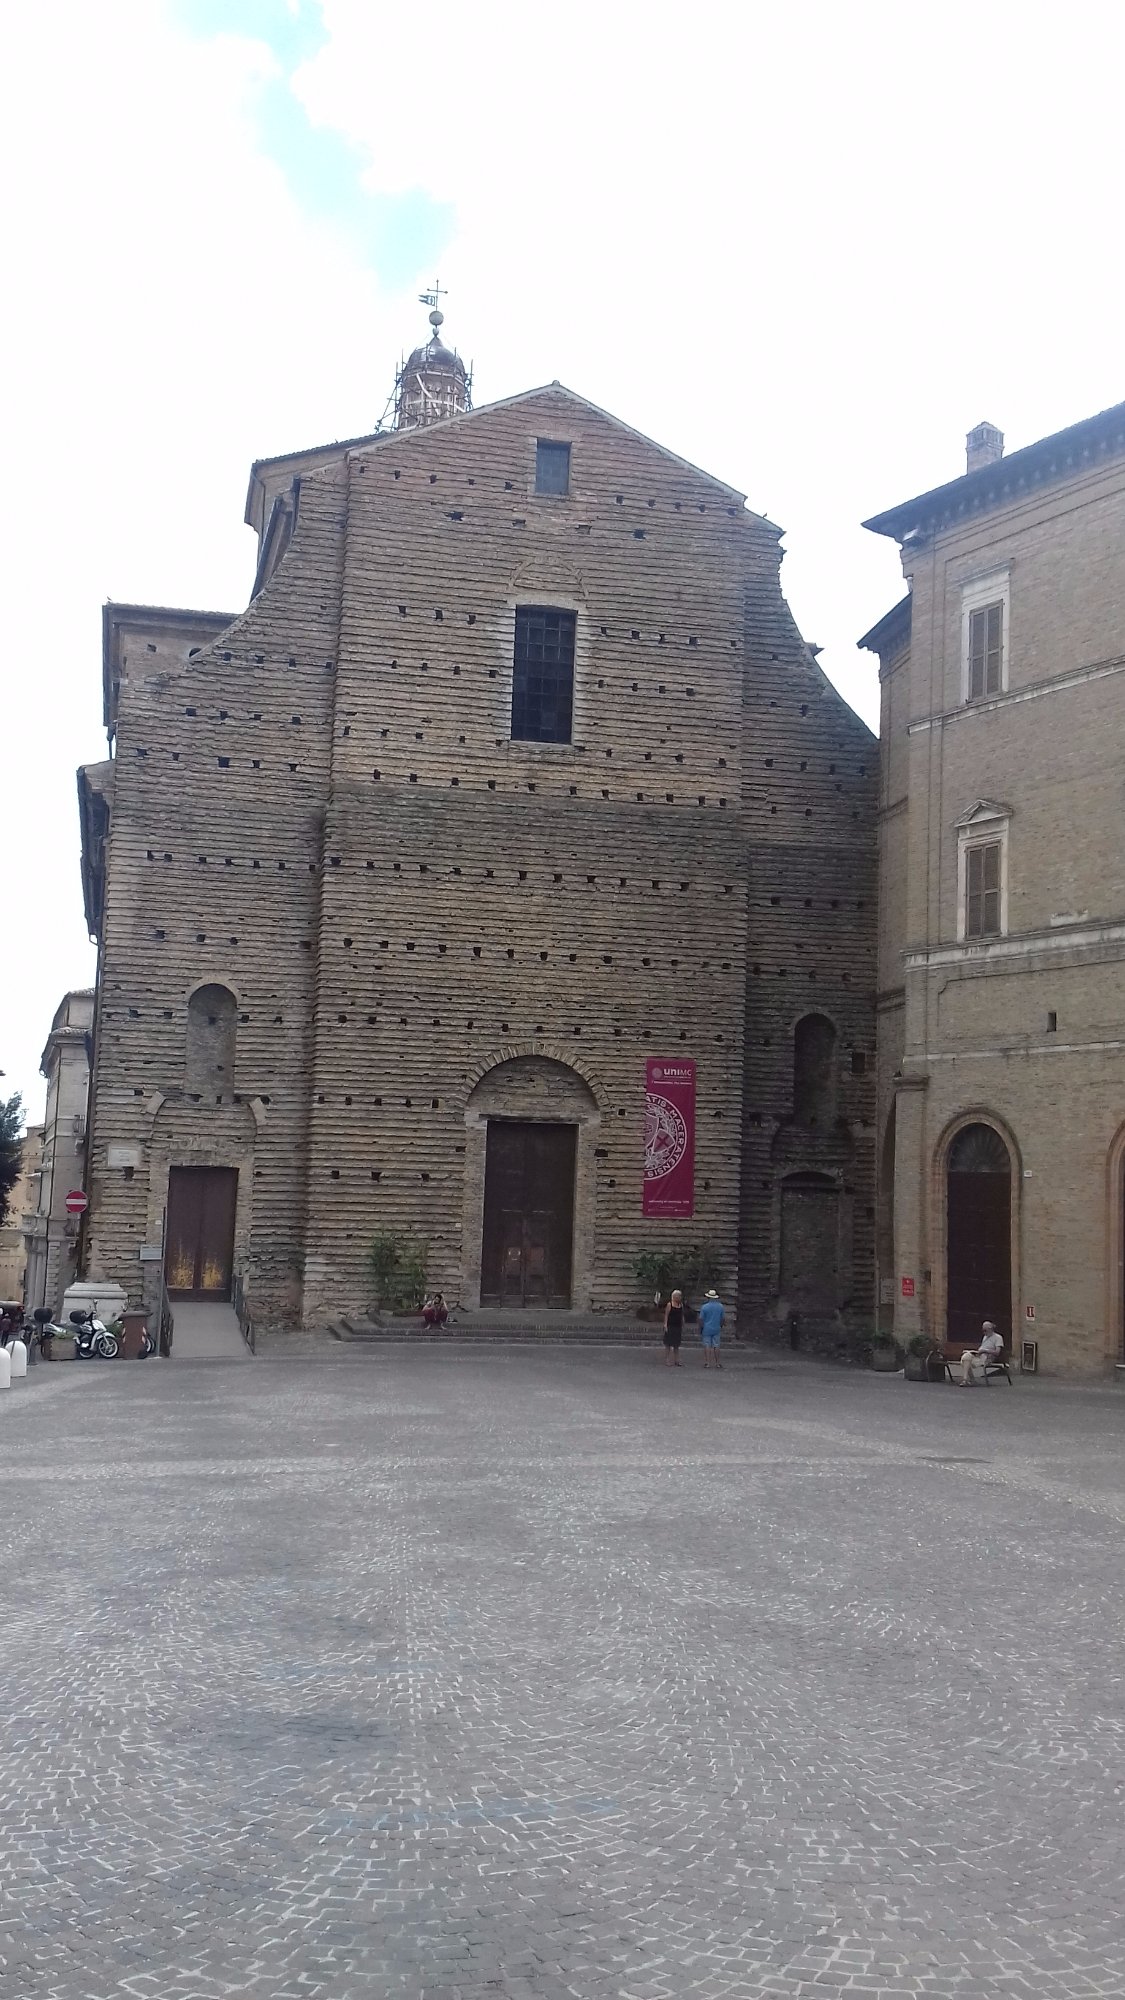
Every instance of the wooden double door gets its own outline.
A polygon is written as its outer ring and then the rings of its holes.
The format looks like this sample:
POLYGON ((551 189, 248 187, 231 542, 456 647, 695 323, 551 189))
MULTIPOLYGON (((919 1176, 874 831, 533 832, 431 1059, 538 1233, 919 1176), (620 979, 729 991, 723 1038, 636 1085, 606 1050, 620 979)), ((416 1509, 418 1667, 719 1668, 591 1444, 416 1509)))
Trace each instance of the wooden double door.
POLYGON ((487 1127, 481 1301, 491 1305, 568 1307, 571 1302, 577 1126, 562 1124, 490 1120, 487 1127))
POLYGON ((947 1182, 947 1340, 978 1344, 984 1319, 991 1320, 1010 1350, 1012 1335, 1012 1258, 1011 1251, 1012 1187, 1011 1164, 1005 1142, 993 1128, 978 1124, 962 1128, 950 1153, 947 1182))
POLYGON ((171 1167, 169 1179, 165 1248, 165 1281, 170 1294, 182 1298, 229 1299, 232 1287, 238 1172, 230 1167, 171 1167))

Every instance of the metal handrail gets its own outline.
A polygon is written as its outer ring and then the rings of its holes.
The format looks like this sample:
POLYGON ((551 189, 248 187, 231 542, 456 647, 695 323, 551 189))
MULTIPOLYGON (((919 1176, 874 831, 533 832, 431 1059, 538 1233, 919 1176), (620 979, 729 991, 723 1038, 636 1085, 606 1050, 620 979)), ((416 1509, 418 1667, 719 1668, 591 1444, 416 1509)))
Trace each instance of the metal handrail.
POLYGON ((232 1281, 232 1302, 238 1318, 241 1332, 251 1353, 255 1353, 255 1336, 253 1320, 246 1303, 244 1279, 240 1272, 235 1272, 232 1281))
POLYGON ((166 1283, 162 1273, 160 1283, 158 1352, 162 1358, 171 1358, 174 1327, 174 1320, 166 1283))

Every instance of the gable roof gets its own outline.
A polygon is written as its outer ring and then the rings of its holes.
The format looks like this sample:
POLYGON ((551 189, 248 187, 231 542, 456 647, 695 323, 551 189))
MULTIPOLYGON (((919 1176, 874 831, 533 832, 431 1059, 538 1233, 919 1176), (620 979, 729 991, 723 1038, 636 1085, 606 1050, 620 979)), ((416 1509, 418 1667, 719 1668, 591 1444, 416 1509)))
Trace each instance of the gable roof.
POLYGON ((1093 459, 1125 453, 1125 401, 1084 420, 870 518, 861 524, 870 531, 901 541, 909 535, 937 528, 959 518, 1003 505, 1026 489, 1068 477, 1093 459))
POLYGON ((677 454, 560 383, 555 381, 473 409, 456 413, 428 425, 405 430, 389 429, 292 453, 257 459, 251 467, 245 517, 248 525, 254 525, 253 511, 257 487, 263 483, 262 477, 290 465, 295 473, 352 451, 376 449, 393 441, 401 445, 456 426, 469 425, 492 414, 544 396, 561 396, 608 423, 745 506, 747 495, 677 454))
POLYGON ((873 651, 881 655, 891 650, 897 643, 910 635, 912 622, 912 594, 909 592, 901 599, 856 642, 857 647, 873 651))

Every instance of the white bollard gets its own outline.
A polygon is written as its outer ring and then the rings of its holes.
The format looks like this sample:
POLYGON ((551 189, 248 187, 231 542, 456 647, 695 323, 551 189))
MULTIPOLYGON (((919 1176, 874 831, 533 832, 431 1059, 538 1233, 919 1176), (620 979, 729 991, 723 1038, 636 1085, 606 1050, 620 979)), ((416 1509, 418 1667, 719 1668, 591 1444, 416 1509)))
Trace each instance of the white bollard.
POLYGON ((0 1347, 0 1390, 10 1388, 12 1370, 10 1353, 6 1347, 0 1347))
POLYGON ((26 1377, 28 1369, 28 1349, 22 1339, 17 1338, 8 1350, 10 1357, 11 1376, 13 1380, 26 1377))

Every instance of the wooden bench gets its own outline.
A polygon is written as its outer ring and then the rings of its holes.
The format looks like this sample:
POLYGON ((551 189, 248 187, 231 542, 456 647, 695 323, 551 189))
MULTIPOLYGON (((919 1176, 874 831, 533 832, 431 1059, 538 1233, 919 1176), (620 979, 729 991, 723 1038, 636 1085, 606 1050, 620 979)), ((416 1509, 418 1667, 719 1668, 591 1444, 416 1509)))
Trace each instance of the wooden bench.
MULTIPOLYGON (((957 1384, 961 1377, 953 1372, 959 1365, 966 1351, 975 1351, 975 1344, 970 1342, 945 1342, 941 1350, 945 1367, 947 1381, 957 1384)), ((1012 1386, 1010 1370, 1011 1357, 1002 1350, 999 1354, 988 1357, 985 1362, 983 1382, 986 1387, 992 1378, 1002 1376, 1012 1386)))

